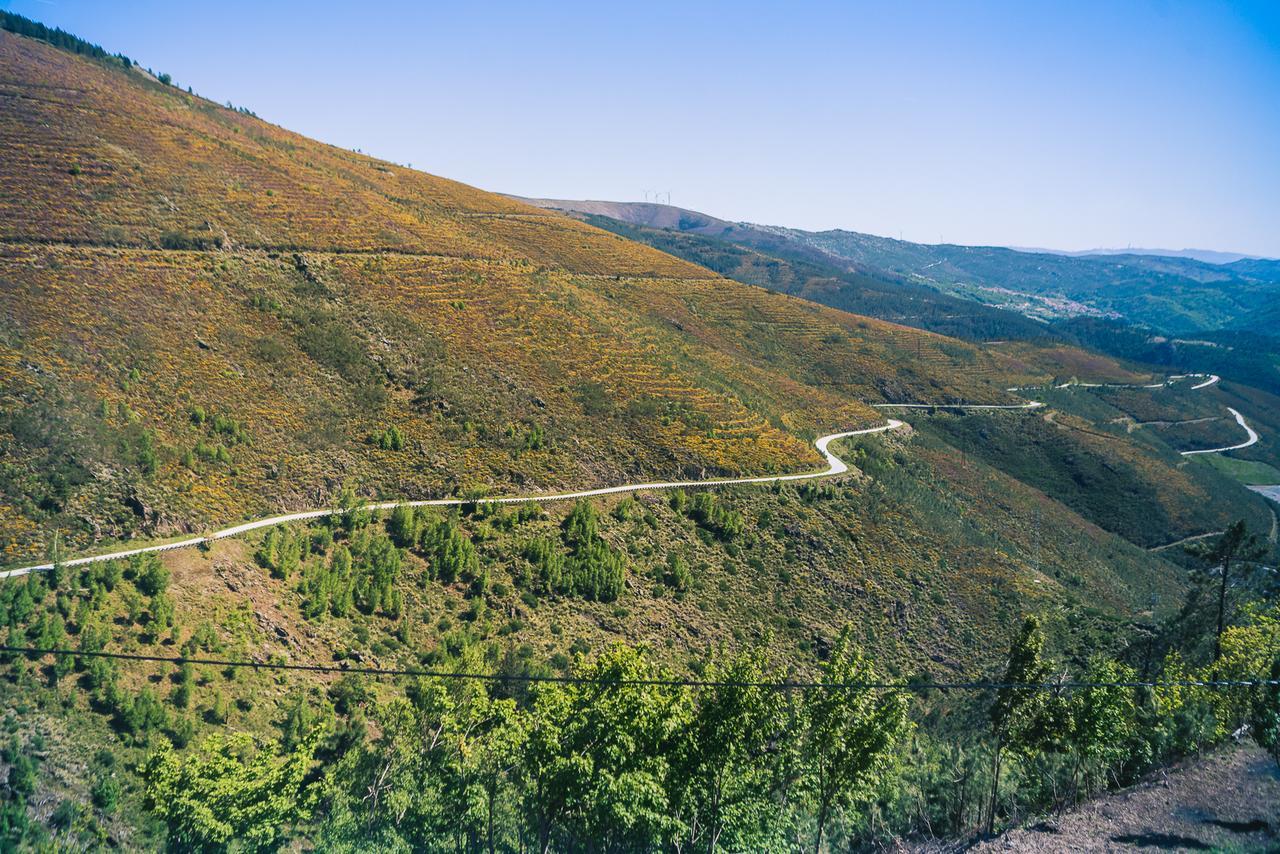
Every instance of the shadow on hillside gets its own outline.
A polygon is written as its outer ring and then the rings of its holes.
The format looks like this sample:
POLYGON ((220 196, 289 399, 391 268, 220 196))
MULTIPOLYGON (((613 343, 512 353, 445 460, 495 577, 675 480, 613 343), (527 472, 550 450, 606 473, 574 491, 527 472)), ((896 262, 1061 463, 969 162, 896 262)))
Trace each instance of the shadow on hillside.
POLYGON ((1210 850, 1211 846, 1193 837, 1174 834, 1151 832, 1136 834, 1121 834, 1110 837, 1112 842, 1144 848, 1151 847, 1168 850, 1178 849, 1197 850, 1210 850))

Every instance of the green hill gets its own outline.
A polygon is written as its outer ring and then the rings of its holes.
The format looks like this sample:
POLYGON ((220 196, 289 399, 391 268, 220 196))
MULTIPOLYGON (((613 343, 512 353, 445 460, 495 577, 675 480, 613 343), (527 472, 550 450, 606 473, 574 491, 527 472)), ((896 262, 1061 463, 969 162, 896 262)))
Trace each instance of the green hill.
MULTIPOLYGON (((643 491, 575 503, 497 505, 486 498, 639 482, 807 471, 821 466, 815 436, 883 423, 877 402, 1021 404, 1007 389, 1083 372, 1142 379, 1132 366, 1063 345, 984 346, 774 293, 574 219, 308 139, 172 87, 105 52, 0 31, 0 212, 0 542, 4 567, 161 541, 283 511, 334 508, 342 513, 183 549, 0 580, 7 646, 78 653, 5 652, 0 663, 9 786, 0 812, 7 846, 226 847, 228 813, 259 831, 258 846, 388 847, 514 849, 540 834, 570 851, 609 828, 621 851, 690 830, 670 794, 693 747, 694 694, 667 689, 672 678, 719 672, 732 655, 767 649, 761 680, 830 678, 842 660, 858 675, 920 680, 990 675, 1023 615, 1043 613, 1053 651, 1072 663, 1125 650, 1133 627, 1175 610, 1187 586, 1181 567, 1144 547, 1265 515, 1265 501, 1209 469, 1188 474, 1168 445, 1117 429, 1094 441, 1089 398, 1053 400, 1056 422, 1040 410, 949 416, 912 411, 903 430, 837 443, 849 473, 806 483, 643 491), (371 515, 365 499, 465 498, 463 506, 371 515), (578 798, 554 816, 530 775, 559 761, 555 786, 578 798), (625 694, 572 685, 583 674, 637 681, 625 694), (875 665, 848 664, 840 638, 845 626, 875 665), (460 671, 508 681, 439 682, 422 672, 460 671)), ((780 731, 805 734, 810 751, 823 747, 812 701, 775 704, 760 754, 780 731)), ((976 707, 933 697, 917 716, 927 733, 956 728, 976 707)), ((784 846, 812 833, 808 800, 787 807, 784 846)), ((928 327, 952 301, 910 289, 931 307, 908 320, 928 327)), ((828 274, 795 258, 791 271, 803 292, 828 274)), ((840 839, 871 839, 853 811, 838 820, 840 839)), ((867 280, 868 300, 903 305, 901 293, 867 280)), ((734 249, 725 264, 736 273, 769 261, 734 249)))
MULTIPOLYGON (((838 266, 865 279, 893 282, 908 288, 933 290, 982 305, 1045 320, 1079 317, 1113 318, 1176 335, 1237 327, 1262 329, 1262 322, 1280 294, 1280 269, 1275 261, 1246 259, 1218 265, 1194 259, 1148 255, 1072 256, 995 247, 922 244, 842 230, 810 232, 797 229, 729 222, 684 209, 658 210, 665 206, 633 203, 532 200, 544 206, 610 217, 630 224, 714 238, 786 258, 838 266)), ((999 315, 987 314, 988 322, 999 315)))

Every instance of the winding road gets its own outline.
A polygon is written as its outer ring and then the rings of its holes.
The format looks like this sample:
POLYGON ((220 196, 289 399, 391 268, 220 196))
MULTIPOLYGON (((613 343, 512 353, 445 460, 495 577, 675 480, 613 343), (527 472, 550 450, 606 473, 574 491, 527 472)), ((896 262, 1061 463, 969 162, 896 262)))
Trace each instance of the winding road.
POLYGON ((1251 446, 1259 441, 1259 435, 1250 426, 1239 411, 1227 406, 1228 411, 1233 415, 1237 423, 1246 431, 1247 437, 1246 441, 1230 446, 1208 449, 1184 451, 1180 453, 1184 456, 1217 453, 1245 448, 1251 446))
MULTIPOLYGON (((829 449, 831 443, 844 438, 886 432, 906 426, 904 421, 889 418, 884 425, 826 435, 816 440, 815 446, 827 462, 827 469, 795 474, 737 478, 725 478, 679 481, 662 481, 632 484, 569 492, 536 494, 481 499, 486 503, 511 504, 534 502, 550 502, 640 491, 747 484, 768 484, 831 477, 849 471, 848 465, 829 449)), ((193 547, 260 529, 293 522, 310 520, 340 514, 348 511, 326 508, 267 517, 226 528, 203 535, 172 542, 71 559, 62 562, 63 567, 72 567, 148 553, 153 553, 193 547)), ((398 507, 459 506, 474 502, 467 499, 451 498, 410 501, 395 501, 366 504, 357 509, 384 511, 398 507)), ((0 578, 10 578, 53 569, 53 563, 43 563, 0 572, 0 578)))
MULTIPOLYGON (((485 498, 484 502, 500 504, 559 501, 641 491, 751 484, 766 484, 824 478, 846 473, 849 466, 829 449, 830 443, 841 439, 890 431, 906 426, 902 420, 890 418, 881 426, 825 435, 815 441, 815 446, 827 463, 827 469, 788 475, 637 483, 578 491, 485 498)), ((222 539, 277 525, 326 517, 349 511, 325 508, 272 516, 225 528, 206 534, 171 542, 70 559, 61 563, 65 568, 145 554, 200 546, 222 539)), ((978 410, 1030 410, 1045 407, 1044 403, 1032 400, 1022 404, 964 404, 888 403, 870 404, 875 408, 978 410)), ((1183 379, 1200 378, 1205 379, 1191 389, 1202 389, 1219 381, 1219 376, 1204 374, 1186 374, 1168 377, 1164 382, 1146 385, 1067 383, 1055 387, 1060 389, 1070 386, 1090 388, 1110 387, 1161 388, 1183 379)), ((459 506, 472 502, 467 499, 449 498, 411 501, 392 501, 367 504, 358 509, 385 511, 400 507, 459 506)), ((1238 410, 1228 408, 1249 436, 1245 442, 1227 447, 1181 452, 1184 456, 1223 452, 1251 446, 1260 439, 1238 410)), ((43 563, 0 572, 0 580, 53 569, 53 563, 43 563)), ((1012 388, 1008 391, 1020 391, 1024 388, 1012 388)))

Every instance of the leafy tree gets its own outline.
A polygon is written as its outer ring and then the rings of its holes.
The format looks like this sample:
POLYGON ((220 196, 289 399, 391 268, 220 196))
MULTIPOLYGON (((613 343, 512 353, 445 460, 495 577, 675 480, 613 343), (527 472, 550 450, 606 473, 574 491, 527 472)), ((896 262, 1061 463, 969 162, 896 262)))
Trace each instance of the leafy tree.
POLYGON ((362 532, 352 543, 352 554, 356 558, 354 591, 355 603, 364 613, 373 613, 381 609, 393 616, 398 615, 399 602, 394 586, 397 581, 403 558, 402 553, 380 528, 362 532))
POLYGON ((541 561, 544 578, 558 576, 548 585, 550 589, 571 592, 591 600, 610 602, 616 600, 623 588, 625 571, 623 558, 600 535, 598 517, 592 503, 580 499, 562 524, 562 538, 571 553, 562 573, 558 558, 553 555, 554 548, 546 545, 535 547, 534 560, 541 561))
POLYGON ((765 646, 722 662, 713 662, 703 675, 708 682, 722 683, 701 688, 691 720, 683 729, 675 757, 673 802, 683 826, 684 841, 689 847, 714 851, 721 847, 739 851, 763 849, 777 839, 780 805, 775 796, 782 782, 779 742, 787 743, 787 709, 782 693, 759 684, 768 680, 771 669, 765 646))
POLYGON ((194 667, 188 662, 184 662, 180 667, 178 684, 171 695, 171 700, 177 709, 186 709, 190 707, 194 686, 194 667))
POLYGON ((574 549, 590 544, 599 538, 599 531, 598 518, 594 507, 588 500, 580 499, 575 504, 571 511, 562 523, 563 538, 567 546, 574 549))
POLYGON ((479 562, 472 541, 450 520, 446 519, 424 525, 420 539, 419 549, 428 560, 432 577, 448 584, 461 578, 468 579, 478 574, 479 562))
POLYGON ((685 512, 701 526, 710 531, 723 540, 733 539, 741 535, 745 529, 745 523, 741 514, 726 507, 718 501, 714 493, 703 491, 696 494, 685 512))
POLYGON ((114 813, 118 805, 121 790, 119 782, 111 772, 99 772, 90 788, 90 798, 95 807, 108 815, 114 813))
POLYGON ((401 548, 411 548, 417 545, 421 524, 414 507, 402 504, 397 506, 392 512, 389 522, 389 529, 394 542, 401 548))
POLYGON ((131 557, 135 585, 140 592, 148 596, 156 596, 166 590, 170 577, 170 573, 155 553, 145 553, 131 557))
POLYGON ((176 849, 195 851, 223 851, 234 840, 237 846, 249 851, 274 851, 293 825, 311 818, 312 796, 304 785, 321 732, 317 729, 294 750, 279 756, 254 744, 252 737, 245 733, 211 736, 193 753, 180 757, 166 743, 149 756, 142 770, 149 807, 167 824, 169 844, 176 849))
POLYGON ((687 561, 679 555, 673 552, 668 555, 667 566, 663 575, 663 580, 666 585, 677 591, 683 591, 687 589, 692 579, 692 574, 687 561))
POLYGON ((140 743, 145 741, 153 734, 165 728, 169 722, 169 717, 162 703, 148 687, 144 685, 132 700, 127 702, 119 709, 118 716, 124 729, 133 735, 136 741, 140 743))
POLYGON ((65 573, 65 568, 63 562, 64 556, 59 532, 54 532, 48 551, 48 558, 51 565, 51 569, 46 574, 49 587, 56 590, 60 587, 65 573))
POLYGON ((1251 724, 1254 736, 1260 745, 1267 749, 1279 765, 1280 763, 1280 653, 1276 653, 1273 658, 1268 677, 1271 684, 1263 686, 1257 691, 1253 703, 1251 724))
POLYGON ((599 683, 539 684, 533 706, 526 719, 517 773, 530 834, 540 852, 548 852, 554 843, 571 849, 588 845, 608 850, 650 850, 663 847, 681 831, 668 797, 674 743, 688 722, 687 696, 677 688, 659 684, 635 684, 639 681, 660 679, 665 675, 638 650, 620 645, 610 647, 595 662, 577 664, 573 674, 599 683))
POLYGON ((544 591, 550 593, 567 593, 572 591, 571 579, 566 568, 566 557, 554 540, 543 538, 539 538, 530 541, 525 545, 524 556, 533 565, 537 575, 537 580, 544 591))
POLYGON ((1223 534, 1206 542, 1196 542, 1185 547, 1188 553, 1206 563, 1206 574, 1214 568, 1218 571, 1218 589, 1213 659, 1216 663, 1221 654, 1221 639, 1224 632, 1228 590, 1233 563, 1254 561, 1266 554, 1267 549, 1260 541, 1257 535, 1249 532, 1243 520, 1238 520, 1229 525, 1223 534))
POLYGON ((349 535, 369 524, 372 520, 371 512, 367 508, 365 502, 358 497, 353 487, 348 484, 343 487, 337 498, 333 514, 329 518, 349 535))
POLYGON ((477 849, 482 838, 495 848, 499 829, 497 815, 510 800, 505 789, 506 771, 515 758, 512 746, 519 738, 505 734, 515 718, 514 702, 490 699, 474 686, 445 686, 436 680, 409 685, 407 696, 379 705, 375 710, 378 738, 347 752, 325 778, 325 788, 332 802, 324 834, 332 842, 359 848, 404 848, 412 850, 477 849))
POLYGON ((1029 736, 1039 724, 1045 709, 1046 694, 1032 686, 1043 684, 1049 678, 1050 666, 1043 658, 1044 639, 1038 620, 1032 616, 1028 616, 1010 649, 1007 664, 988 714, 993 738, 991 795, 987 826, 988 835, 993 832, 1001 769, 1002 754, 1007 747, 1017 748, 1026 745, 1029 736))
POLYGON ((892 769, 899 744, 909 731, 907 697, 902 692, 861 686, 879 681, 873 663, 853 646, 851 628, 844 628, 821 670, 820 686, 806 690, 800 712, 804 730, 800 745, 800 786, 813 808, 815 823, 814 851, 820 853, 825 829, 835 812, 871 798, 892 769))
POLYGON ((5 753, 9 766, 7 774, 7 784, 11 792, 24 799, 28 797, 34 792, 36 779, 36 763, 30 752, 20 747, 15 736, 7 747, 5 753))
POLYGON ((1129 755, 1131 742, 1136 734, 1136 711, 1133 688, 1120 685, 1112 685, 1104 683, 1131 682, 1137 677, 1132 668, 1101 656, 1094 656, 1089 661, 1081 681, 1092 684, 1079 688, 1071 698, 1066 742, 1074 755, 1072 778, 1073 791, 1077 789, 1082 773, 1086 778, 1086 795, 1090 792, 1089 775, 1103 773, 1129 755))

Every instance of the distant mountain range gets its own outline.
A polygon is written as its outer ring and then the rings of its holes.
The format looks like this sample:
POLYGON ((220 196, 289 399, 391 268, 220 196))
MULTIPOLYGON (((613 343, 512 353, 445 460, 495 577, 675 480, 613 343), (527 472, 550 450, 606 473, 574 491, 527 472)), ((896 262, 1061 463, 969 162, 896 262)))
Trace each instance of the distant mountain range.
POLYGON ((525 199, 528 203, 648 228, 699 235, 773 254, 828 265, 869 278, 923 286, 948 295, 1044 321, 1081 316, 1122 320, 1176 336, 1231 328, 1273 335, 1275 306, 1280 300, 1280 261, 1219 253, 1191 250, 1159 255, 1155 250, 1128 250, 1124 253, 1074 253, 946 244, 922 244, 838 229, 819 232, 725 220, 696 211, 661 204, 543 199, 525 199))
POLYGON ((1050 254, 1077 257, 1124 255, 1159 256, 1163 257, 1186 258, 1212 264, 1228 264, 1242 260, 1274 260, 1260 256, 1231 252, 1201 249, 1184 249, 1180 250, 1130 247, 1122 248, 1097 248, 1073 251, 1044 248, 1020 247, 1008 247, 1017 251, 1038 254, 1050 254))

